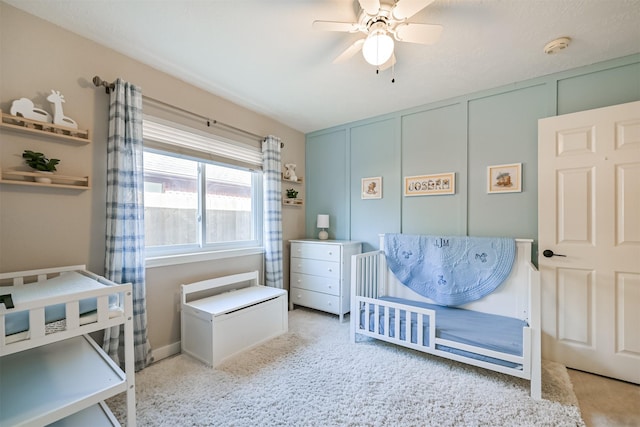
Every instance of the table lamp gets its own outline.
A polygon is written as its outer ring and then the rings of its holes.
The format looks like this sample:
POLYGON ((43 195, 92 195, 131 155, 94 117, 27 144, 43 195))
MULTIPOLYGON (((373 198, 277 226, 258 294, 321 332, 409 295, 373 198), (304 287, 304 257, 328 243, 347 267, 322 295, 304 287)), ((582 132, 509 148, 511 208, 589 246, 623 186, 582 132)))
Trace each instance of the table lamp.
POLYGON ((329 215, 325 214, 318 214, 317 217, 317 228, 322 229, 318 234, 318 238, 321 240, 327 240, 328 238, 328 233, 325 229, 329 228, 329 215))

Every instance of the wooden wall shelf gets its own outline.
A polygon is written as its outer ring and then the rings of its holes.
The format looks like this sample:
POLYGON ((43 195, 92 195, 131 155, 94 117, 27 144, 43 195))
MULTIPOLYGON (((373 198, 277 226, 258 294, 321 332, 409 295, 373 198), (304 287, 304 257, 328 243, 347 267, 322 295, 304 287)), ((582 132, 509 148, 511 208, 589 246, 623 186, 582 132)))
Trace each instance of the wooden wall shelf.
POLYGON ((2 114, 2 119, 0 127, 25 133, 57 138, 78 143, 87 144, 91 142, 88 130, 76 129, 49 123, 42 122, 8 114, 0 111, 2 114))
POLYGON ((281 173, 281 177, 282 181, 287 182, 293 183, 296 184, 302 184, 303 182, 303 177, 297 177, 297 181, 291 180, 283 177, 285 176, 281 173))
POLYGON ((34 172, 30 172, 14 170, 7 170, 5 171, 0 171, 0 183, 5 184, 10 184, 32 186, 58 188, 65 188, 83 190, 90 189, 90 180, 88 176, 81 177, 55 174, 49 175, 44 175, 34 172), (52 183, 44 183, 36 182, 30 178, 45 177, 52 179, 52 183))
POLYGON ((304 203, 303 199, 295 198, 283 198, 283 205, 296 206, 302 206, 305 204, 304 203))

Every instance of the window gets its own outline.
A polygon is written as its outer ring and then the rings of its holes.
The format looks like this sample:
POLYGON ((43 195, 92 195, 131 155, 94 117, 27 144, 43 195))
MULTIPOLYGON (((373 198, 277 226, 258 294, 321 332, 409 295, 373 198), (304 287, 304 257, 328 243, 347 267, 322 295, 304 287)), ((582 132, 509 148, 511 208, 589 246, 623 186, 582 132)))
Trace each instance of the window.
MULTIPOLYGON (((186 155, 159 148, 151 139, 147 145, 147 131, 145 126, 144 175, 145 239, 147 255, 153 257, 157 256, 256 247, 262 246, 262 172, 254 169, 220 161, 216 161, 198 157, 197 152, 186 155)), ((181 138, 174 130, 170 138, 181 138)))

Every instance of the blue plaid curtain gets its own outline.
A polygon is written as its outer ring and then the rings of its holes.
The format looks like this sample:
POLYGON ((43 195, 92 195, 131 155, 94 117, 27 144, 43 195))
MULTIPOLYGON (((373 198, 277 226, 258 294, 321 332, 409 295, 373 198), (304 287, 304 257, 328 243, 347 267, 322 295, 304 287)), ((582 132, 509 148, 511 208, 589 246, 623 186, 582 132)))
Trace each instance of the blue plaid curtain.
MULTIPOLYGON (((151 362, 151 350, 147 335, 146 300, 145 294, 144 213, 143 195, 144 189, 143 161, 142 108, 142 95, 141 88, 117 78, 110 96, 109 119, 109 132, 107 144, 106 256, 105 263, 105 277, 117 283, 132 283, 133 287, 134 342, 135 370, 141 370, 151 362)), ((113 327, 105 331, 103 349, 119 364, 120 327, 113 327)))
POLYGON ((282 240, 282 216, 281 211, 282 207, 281 180, 281 160, 280 156, 281 146, 281 139, 270 135, 262 143, 263 160, 264 212, 265 277, 265 285, 277 288, 284 288, 282 263, 283 259, 282 240))

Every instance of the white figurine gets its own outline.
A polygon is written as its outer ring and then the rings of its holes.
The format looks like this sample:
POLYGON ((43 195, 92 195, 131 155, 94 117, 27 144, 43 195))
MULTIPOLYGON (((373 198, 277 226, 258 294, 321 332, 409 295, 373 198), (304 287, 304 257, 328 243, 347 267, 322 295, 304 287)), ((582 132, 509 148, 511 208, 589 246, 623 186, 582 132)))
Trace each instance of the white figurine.
POLYGON ((64 116, 62 105, 63 102, 65 102, 64 97, 60 92, 52 89, 51 94, 47 98, 48 101, 54 104, 54 108, 53 123, 56 124, 72 128, 77 129, 78 127, 77 123, 72 119, 68 117, 64 116))
POLYGON ((27 119, 48 123, 52 123, 52 116, 46 111, 40 108, 36 108, 31 100, 27 98, 21 98, 21 99, 13 101, 10 110, 10 114, 16 116, 21 116, 27 119))
POLYGON ((288 164, 285 164, 286 171, 284 173, 284 178, 291 181, 298 181, 298 179, 295 173, 296 164, 290 164, 292 163, 288 164))

